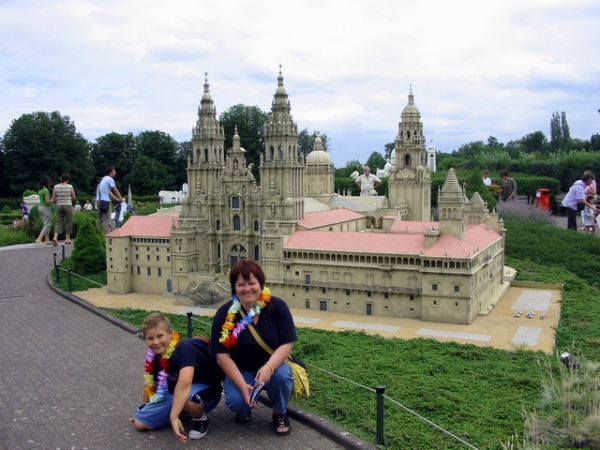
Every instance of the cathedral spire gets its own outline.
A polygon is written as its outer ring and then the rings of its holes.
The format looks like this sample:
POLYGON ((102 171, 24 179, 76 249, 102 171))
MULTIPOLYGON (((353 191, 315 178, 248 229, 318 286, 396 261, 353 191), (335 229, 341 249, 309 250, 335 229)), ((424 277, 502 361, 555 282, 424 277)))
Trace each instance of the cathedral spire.
POLYGON ((205 76, 204 91, 202 98, 202 102, 209 101, 212 103, 212 99, 209 90, 209 85, 208 81, 207 72, 205 72, 205 76))

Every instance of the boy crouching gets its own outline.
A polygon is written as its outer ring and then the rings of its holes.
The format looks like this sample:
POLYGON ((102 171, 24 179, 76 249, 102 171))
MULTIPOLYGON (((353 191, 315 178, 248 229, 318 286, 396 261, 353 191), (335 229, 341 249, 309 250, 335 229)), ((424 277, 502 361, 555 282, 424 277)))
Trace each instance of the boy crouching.
POLYGON ((135 418, 130 419, 138 430, 150 430, 158 428, 169 422, 177 439, 185 443, 184 428, 179 418, 181 412, 188 412, 192 418, 192 427, 189 433, 189 439, 200 439, 207 435, 209 420, 206 414, 216 407, 221 397, 222 372, 213 355, 208 340, 197 338, 181 341, 178 333, 172 329, 168 318, 160 313, 151 313, 142 322, 142 332, 148 348, 146 355, 144 381, 144 404, 137 409, 135 418))

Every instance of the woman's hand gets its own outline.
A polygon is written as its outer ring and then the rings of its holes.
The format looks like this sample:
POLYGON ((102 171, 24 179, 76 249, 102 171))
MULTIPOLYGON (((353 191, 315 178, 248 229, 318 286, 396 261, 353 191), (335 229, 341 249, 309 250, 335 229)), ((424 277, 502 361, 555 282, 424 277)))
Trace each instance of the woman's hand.
POLYGON ((242 395, 246 404, 252 407, 256 406, 256 402, 253 403, 255 404, 250 404, 250 399, 251 393, 253 389, 253 386, 249 384, 244 384, 243 386, 239 388, 242 395))
POLYGON ((264 382, 265 384, 269 382, 273 374, 273 373, 270 367, 266 364, 265 363, 258 371, 256 377, 256 381, 259 383, 264 382))

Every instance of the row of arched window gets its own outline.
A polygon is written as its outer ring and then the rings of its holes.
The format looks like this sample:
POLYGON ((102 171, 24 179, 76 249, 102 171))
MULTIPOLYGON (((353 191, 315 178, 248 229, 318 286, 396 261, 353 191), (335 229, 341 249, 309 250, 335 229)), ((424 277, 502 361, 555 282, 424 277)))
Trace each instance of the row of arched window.
POLYGON ((370 255, 329 254, 329 253, 306 252, 286 251, 283 256, 288 259, 299 259, 321 261, 328 261, 354 263, 376 264, 383 265, 421 265, 421 259, 412 257, 402 257, 370 255))

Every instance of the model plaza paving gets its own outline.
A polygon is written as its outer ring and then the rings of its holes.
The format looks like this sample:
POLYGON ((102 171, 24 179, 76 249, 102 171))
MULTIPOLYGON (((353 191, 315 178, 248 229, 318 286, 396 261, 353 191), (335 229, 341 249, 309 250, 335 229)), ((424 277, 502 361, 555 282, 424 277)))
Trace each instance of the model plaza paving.
MULTIPOLYGON (((416 338, 430 338, 442 341, 453 341, 510 350, 523 346, 527 348, 552 353, 555 337, 555 329, 560 319, 560 287, 506 281, 504 285, 505 289, 498 293, 498 298, 493 301, 494 306, 487 314, 478 316, 470 325, 428 322, 420 320, 385 316, 346 314, 291 308, 295 324, 299 327, 309 327, 333 331, 352 330, 405 339, 416 338), (531 319, 525 316, 530 312, 535 313, 531 319), (522 312, 521 316, 516 315, 518 311, 522 312)), ((124 295, 108 294, 106 288, 102 288, 77 293, 77 295, 94 305, 104 308, 121 308, 126 307, 182 314, 190 312, 195 316, 211 316, 216 312, 216 308, 178 306, 176 298, 138 293, 124 295)))

